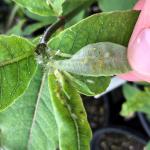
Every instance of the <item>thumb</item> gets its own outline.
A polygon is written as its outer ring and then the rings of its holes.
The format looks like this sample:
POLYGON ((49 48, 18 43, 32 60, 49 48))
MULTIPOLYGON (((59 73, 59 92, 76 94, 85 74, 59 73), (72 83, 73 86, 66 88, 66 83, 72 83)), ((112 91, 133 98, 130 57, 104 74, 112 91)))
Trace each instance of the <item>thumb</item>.
MULTIPOLYGON (((150 0, 142 0, 140 1, 145 1, 144 6, 138 20, 136 25, 129 43, 128 50, 128 60, 133 70, 137 73, 140 78, 144 80, 145 78, 149 78, 150 81, 150 10, 150 0)), ((140 3, 140 7, 144 4, 140 3)))

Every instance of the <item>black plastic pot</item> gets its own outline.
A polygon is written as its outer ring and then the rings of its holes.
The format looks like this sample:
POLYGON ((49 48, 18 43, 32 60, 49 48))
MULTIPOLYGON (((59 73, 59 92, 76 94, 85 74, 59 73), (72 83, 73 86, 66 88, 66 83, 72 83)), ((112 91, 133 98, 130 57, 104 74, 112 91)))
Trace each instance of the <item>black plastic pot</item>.
POLYGON ((143 128, 144 128, 145 131, 148 136, 150 137, 150 121, 145 114, 141 113, 137 113, 138 116, 143 128))
POLYGON ((88 118, 89 123, 93 131, 93 132, 98 129, 101 128, 102 128, 108 125, 109 121, 109 117, 110 113, 109 112, 109 108, 108 97, 106 96, 104 96, 98 99, 94 99, 93 97, 87 97, 83 96, 83 100, 84 106, 86 110, 88 118))
POLYGON ((8 18, 8 16, 10 12, 10 10, 11 10, 9 5, 7 4, 2 0, 0 0, 0 24, 6 25, 5 24, 8 18))
POLYGON ((112 127, 114 128, 106 128, 99 130, 96 132, 95 133, 91 143, 91 150, 143 150, 147 142, 142 137, 141 135, 137 135, 137 132, 136 134, 132 132, 128 129, 120 128, 112 127))

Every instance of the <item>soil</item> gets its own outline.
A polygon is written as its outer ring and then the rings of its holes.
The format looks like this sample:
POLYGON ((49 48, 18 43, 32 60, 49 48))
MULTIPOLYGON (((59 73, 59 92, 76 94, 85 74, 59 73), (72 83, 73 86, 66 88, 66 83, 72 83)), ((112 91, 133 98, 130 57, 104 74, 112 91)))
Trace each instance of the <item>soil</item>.
POLYGON ((125 99, 122 92, 122 87, 120 87, 116 89, 107 94, 107 95, 109 99, 110 111, 110 115, 109 126, 123 126, 128 127, 135 130, 139 131, 145 135, 143 136, 147 136, 141 124, 137 115, 138 114, 136 114, 130 118, 125 118, 120 115, 120 113, 122 105, 125 101, 125 99))
POLYGON ((87 112, 88 120, 93 131, 93 132, 98 129, 106 126, 107 124, 108 126, 109 116, 109 107, 108 100, 107 96, 103 97, 99 99, 95 99, 92 97, 87 97, 83 96, 83 100, 86 111, 87 112))
POLYGON ((123 132, 119 133, 112 132, 101 135, 103 136, 99 135, 96 139, 94 136, 92 143, 94 142, 95 147, 90 150, 143 150, 144 146, 145 146, 147 141, 149 138, 142 126, 137 115, 136 114, 131 118, 126 119, 119 114, 123 103, 125 100, 122 93, 122 87, 120 87, 104 96, 98 99, 94 99, 93 97, 85 97, 84 95, 83 99, 84 105, 87 112, 89 122, 93 132, 93 134, 99 132, 99 130, 107 130, 108 127, 113 127, 117 128, 121 126, 122 127, 126 129, 128 131, 132 130, 134 134, 127 132, 120 130, 123 132))
POLYGON ((143 150, 146 142, 138 137, 134 135, 129 132, 125 131, 121 129, 109 128, 101 130, 95 134, 94 139, 95 139, 92 146, 92 150, 143 150))

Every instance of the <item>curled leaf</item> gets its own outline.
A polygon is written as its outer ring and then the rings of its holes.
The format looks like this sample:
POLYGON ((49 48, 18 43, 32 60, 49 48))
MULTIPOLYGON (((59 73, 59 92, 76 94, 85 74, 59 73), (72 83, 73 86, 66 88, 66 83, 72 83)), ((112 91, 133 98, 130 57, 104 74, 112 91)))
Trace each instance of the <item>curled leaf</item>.
POLYGON ((64 72, 64 73, 68 79, 72 84, 78 91, 79 93, 89 96, 94 96, 101 93, 105 91, 108 86, 110 82, 110 77, 94 77, 86 76, 72 75, 66 72, 64 72))
POLYGON ((130 71, 130 68, 127 60, 126 53, 126 47, 125 47, 121 45, 109 42, 99 42, 101 43, 91 44, 90 44, 82 48, 82 49, 72 56, 72 58, 70 59, 55 61, 54 63, 55 67, 61 70, 63 70, 74 74, 86 76, 110 76, 119 74, 124 73, 130 71))

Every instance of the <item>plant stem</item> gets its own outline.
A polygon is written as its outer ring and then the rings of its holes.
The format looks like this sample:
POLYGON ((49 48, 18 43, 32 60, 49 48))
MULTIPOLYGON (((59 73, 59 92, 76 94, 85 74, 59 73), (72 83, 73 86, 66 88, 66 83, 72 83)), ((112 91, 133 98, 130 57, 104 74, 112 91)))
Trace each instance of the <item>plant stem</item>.
MULTIPOLYGON (((55 31, 62 26, 67 22, 69 21, 79 13, 81 12, 86 5, 85 2, 84 4, 75 9, 69 13, 65 16, 60 17, 60 19, 46 29, 46 31, 45 31, 40 43, 47 43, 50 38, 55 31)), ((90 3, 91 5, 91 2, 90 3)))
POLYGON ((68 22, 83 10, 83 8, 87 7, 88 6, 93 3, 93 0, 91 0, 91 1, 85 4, 86 3, 84 3, 69 13, 65 16, 60 17, 58 21, 57 21, 49 27, 45 30, 47 31, 45 31, 40 43, 47 43, 50 38, 55 31, 62 26, 67 22, 68 22))
POLYGON ((47 28, 42 37, 39 44, 38 45, 36 49, 36 53, 38 54, 42 54, 45 55, 45 51, 47 47, 47 43, 53 34, 54 33, 62 26, 67 22, 71 20, 73 18, 85 8, 93 3, 96 0, 91 0, 86 3, 84 3, 69 13, 65 16, 59 17, 59 20, 58 20, 53 24, 47 28))
POLYGON ((64 25, 65 21, 63 18, 61 19, 60 19, 53 24, 47 28, 43 35, 42 40, 41 38, 40 44, 44 44, 42 43, 46 44, 52 35, 52 34, 56 32, 56 30, 60 28, 60 27, 64 25))

